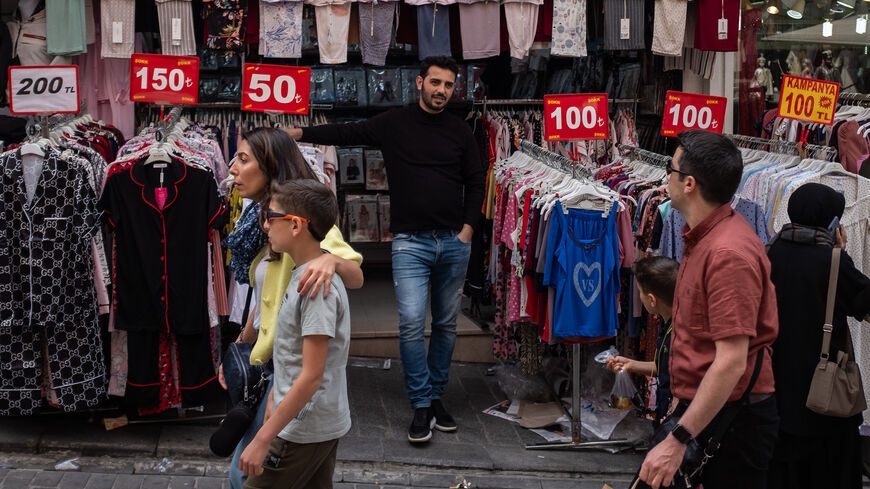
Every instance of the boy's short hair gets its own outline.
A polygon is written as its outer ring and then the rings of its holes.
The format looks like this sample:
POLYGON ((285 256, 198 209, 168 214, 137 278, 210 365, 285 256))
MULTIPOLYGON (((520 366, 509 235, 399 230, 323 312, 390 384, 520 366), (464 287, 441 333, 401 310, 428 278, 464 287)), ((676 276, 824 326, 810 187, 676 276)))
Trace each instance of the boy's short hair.
POLYGON ((286 213, 298 215, 308 219, 308 228, 315 240, 322 241, 331 228, 336 224, 338 216, 338 204, 335 194, 325 185, 315 180, 305 179, 282 182, 273 181, 271 188, 271 196, 282 209, 286 213))
POLYGON ((679 263, 673 259, 661 256, 653 256, 638 260, 632 265, 631 269, 639 285, 645 293, 650 293, 669 305, 673 305, 674 294, 679 268, 679 263))

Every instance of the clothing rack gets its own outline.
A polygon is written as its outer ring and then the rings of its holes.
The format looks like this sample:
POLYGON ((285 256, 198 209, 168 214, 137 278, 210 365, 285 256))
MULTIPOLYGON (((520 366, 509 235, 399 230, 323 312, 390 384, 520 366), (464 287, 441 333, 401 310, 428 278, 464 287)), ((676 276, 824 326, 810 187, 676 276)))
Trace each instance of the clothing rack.
POLYGON ((618 142, 615 146, 620 150, 625 151, 636 156, 643 161, 649 164, 663 168, 671 161, 671 157, 645 150, 640 148, 627 145, 618 142))
POLYGON ((870 103, 870 94, 864 94, 855 92, 851 92, 843 93, 841 92, 838 97, 838 103, 845 105, 859 105, 863 103, 870 103))
MULTIPOLYGON (((565 443, 546 443, 526 445, 526 449, 580 449, 624 444, 628 440, 609 440, 585 442, 581 442, 581 411, 580 390, 581 386, 580 373, 580 364, 581 350, 579 344, 573 344, 572 349, 572 401, 571 424, 572 441, 565 443)), ((547 150, 527 140, 519 140, 519 150, 538 159, 549 166, 571 174, 576 177, 579 171, 581 177, 590 178, 592 174, 590 170, 577 166, 575 162, 566 157, 547 150)))
POLYGON ((576 178, 580 177, 590 179, 593 173, 588 169, 578 165, 576 162, 562 155, 557 154, 543 148, 527 140, 523 139, 519 141, 519 149, 524 152, 538 159, 548 165, 570 174, 576 178))
MULTIPOLYGON (((799 154, 798 142, 779 140, 772 140, 748 136, 738 135, 728 135, 739 147, 743 147, 760 150, 766 145, 768 151, 773 151, 785 154, 799 154)), ((811 157, 832 161, 837 157, 837 149, 829 146, 824 146, 812 144, 804 144, 803 147, 811 157), (819 153, 823 156, 819 158, 819 153)))
MULTIPOLYGON (((252 124, 257 127, 263 126, 284 127, 306 127, 325 122, 324 110, 313 110, 308 114, 272 114, 260 112, 241 111, 238 106, 207 104, 203 106, 189 106, 178 109, 190 119, 207 124, 220 126, 234 120, 240 125, 246 126, 252 124)), ((149 107, 143 109, 139 118, 140 128, 147 127, 149 123, 156 126, 159 121, 159 112, 158 107, 149 107)), ((312 109, 317 109, 318 107, 311 105, 312 109)))

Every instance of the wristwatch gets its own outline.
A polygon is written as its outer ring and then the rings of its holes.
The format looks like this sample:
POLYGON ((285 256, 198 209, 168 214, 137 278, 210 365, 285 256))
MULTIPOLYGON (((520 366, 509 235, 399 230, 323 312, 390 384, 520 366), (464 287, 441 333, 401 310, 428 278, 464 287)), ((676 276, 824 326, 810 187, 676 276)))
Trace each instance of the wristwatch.
POLYGON ((683 444, 688 444, 692 440, 693 436, 691 432, 683 426, 678 424, 672 429, 671 433, 674 437, 678 441, 683 444))

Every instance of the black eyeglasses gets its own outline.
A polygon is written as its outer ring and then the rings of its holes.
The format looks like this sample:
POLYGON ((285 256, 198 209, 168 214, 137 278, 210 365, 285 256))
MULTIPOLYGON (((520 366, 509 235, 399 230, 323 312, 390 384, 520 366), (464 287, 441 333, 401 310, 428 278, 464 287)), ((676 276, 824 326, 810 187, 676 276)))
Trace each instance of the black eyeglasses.
POLYGON ((666 172, 669 176, 672 172, 675 172, 685 176, 691 176, 689 173, 673 168, 671 160, 668 160, 666 166, 666 172))

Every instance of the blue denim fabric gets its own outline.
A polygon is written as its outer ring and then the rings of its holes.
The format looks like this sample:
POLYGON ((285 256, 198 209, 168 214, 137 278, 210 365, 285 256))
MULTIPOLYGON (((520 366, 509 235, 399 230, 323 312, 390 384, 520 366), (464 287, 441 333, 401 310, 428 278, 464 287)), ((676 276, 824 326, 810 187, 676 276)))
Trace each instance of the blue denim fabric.
POLYGON ((440 399, 448 379, 448 374, 456 337, 456 321, 470 254, 471 244, 460 242, 455 231, 426 231, 411 233, 395 233, 392 244, 392 268, 399 315, 399 339, 406 391, 413 408, 431 406, 431 399, 440 399), (431 285, 431 299, 432 329, 427 356, 425 335, 427 294, 431 285))
POLYGON ((255 436, 264 423, 264 417, 269 393, 273 387, 274 375, 270 380, 266 391, 266 395, 258 406, 255 417, 251 424, 236 448, 229 469, 230 485, 231 489, 242 489, 245 481, 246 477, 239 467, 240 458, 242 453, 255 436))

